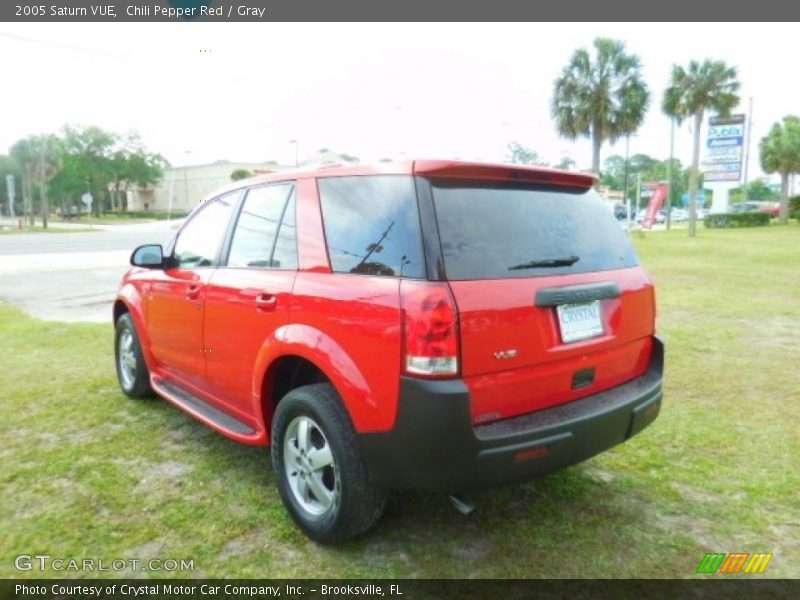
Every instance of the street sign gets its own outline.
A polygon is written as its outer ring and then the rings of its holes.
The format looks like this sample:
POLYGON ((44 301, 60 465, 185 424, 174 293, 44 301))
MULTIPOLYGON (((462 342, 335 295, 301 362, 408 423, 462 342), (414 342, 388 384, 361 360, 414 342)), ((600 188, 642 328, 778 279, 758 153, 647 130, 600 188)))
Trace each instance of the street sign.
POLYGON ((732 147, 742 147, 744 139, 743 136, 735 136, 733 137, 723 137, 709 138, 707 141, 707 147, 710 149, 726 149, 732 147))
POLYGON ((728 162, 736 162, 741 160, 742 156, 742 146, 731 146, 727 147, 717 147, 713 154, 707 156, 703 162, 704 165, 709 165, 728 162))
POLYGON ((739 181, 741 175, 745 129, 745 114, 737 114, 726 118, 710 117, 707 136, 705 157, 703 161, 705 182, 724 181, 739 181))
POLYGON ((709 118, 709 125, 713 127, 722 126, 732 125, 737 124, 745 124, 745 114, 736 114, 725 117, 713 116, 709 118))
MULTIPOLYGON (((697 191, 696 201, 700 204, 705 204, 705 195, 704 190, 697 191)), ((683 193, 681 197, 681 204, 684 206, 688 206, 689 202, 689 193, 683 193)))

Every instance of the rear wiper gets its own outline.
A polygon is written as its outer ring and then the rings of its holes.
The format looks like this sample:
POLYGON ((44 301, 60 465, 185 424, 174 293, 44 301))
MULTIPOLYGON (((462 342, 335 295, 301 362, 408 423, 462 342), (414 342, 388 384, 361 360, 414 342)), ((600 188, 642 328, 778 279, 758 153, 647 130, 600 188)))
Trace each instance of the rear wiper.
POLYGON ((564 257, 531 261, 513 266, 509 267, 509 270, 518 270, 538 268, 544 268, 566 266, 570 266, 579 261, 581 259, 577 256, 570 256, 564 257))

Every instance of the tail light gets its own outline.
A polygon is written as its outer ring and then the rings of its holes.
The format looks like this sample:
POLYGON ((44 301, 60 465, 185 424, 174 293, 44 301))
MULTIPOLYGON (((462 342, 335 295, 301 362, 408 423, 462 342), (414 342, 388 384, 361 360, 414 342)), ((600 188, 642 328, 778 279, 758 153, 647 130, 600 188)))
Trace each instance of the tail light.
POLYGON ((459 347, 457 310, 447 283, 422 282, 403 280, 401 284, 401 299, 403 312, 404 342, 403 366, 405 373, 415 376, 438 378, 444 378, 456 376, 459 370, 459 347))

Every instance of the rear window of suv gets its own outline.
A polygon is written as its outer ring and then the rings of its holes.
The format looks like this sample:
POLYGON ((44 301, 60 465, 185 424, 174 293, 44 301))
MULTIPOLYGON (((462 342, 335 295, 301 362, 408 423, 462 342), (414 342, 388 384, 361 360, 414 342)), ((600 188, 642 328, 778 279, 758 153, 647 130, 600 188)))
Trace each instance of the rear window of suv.
POLYGON ((327 245, 333 272, 417 278, 422 278, 425 272, 422 257, 422 242, 414 182, 412 177, 399 175, 332 177, 319 179, 318 184, 327 245))
POLYGON ((447 277, 452 280, 491 279, 568 274, 619 269, 638 265, 637 257, 626 235, 608 207, 593 190, 532 186, 479 185, 446 181, 433 181, 432 189, 447 277))

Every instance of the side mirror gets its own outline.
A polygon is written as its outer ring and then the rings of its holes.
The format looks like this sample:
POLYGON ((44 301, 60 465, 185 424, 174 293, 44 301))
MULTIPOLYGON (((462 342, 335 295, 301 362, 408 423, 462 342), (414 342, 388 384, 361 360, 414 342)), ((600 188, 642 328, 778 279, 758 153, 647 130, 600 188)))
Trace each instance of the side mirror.
POLYGON ((137 247, 133 252, 130 259, 131 265, 146 268, 155 269, 164 267, 164 259, 162 246, 155 244, 150 244, 137 247))

